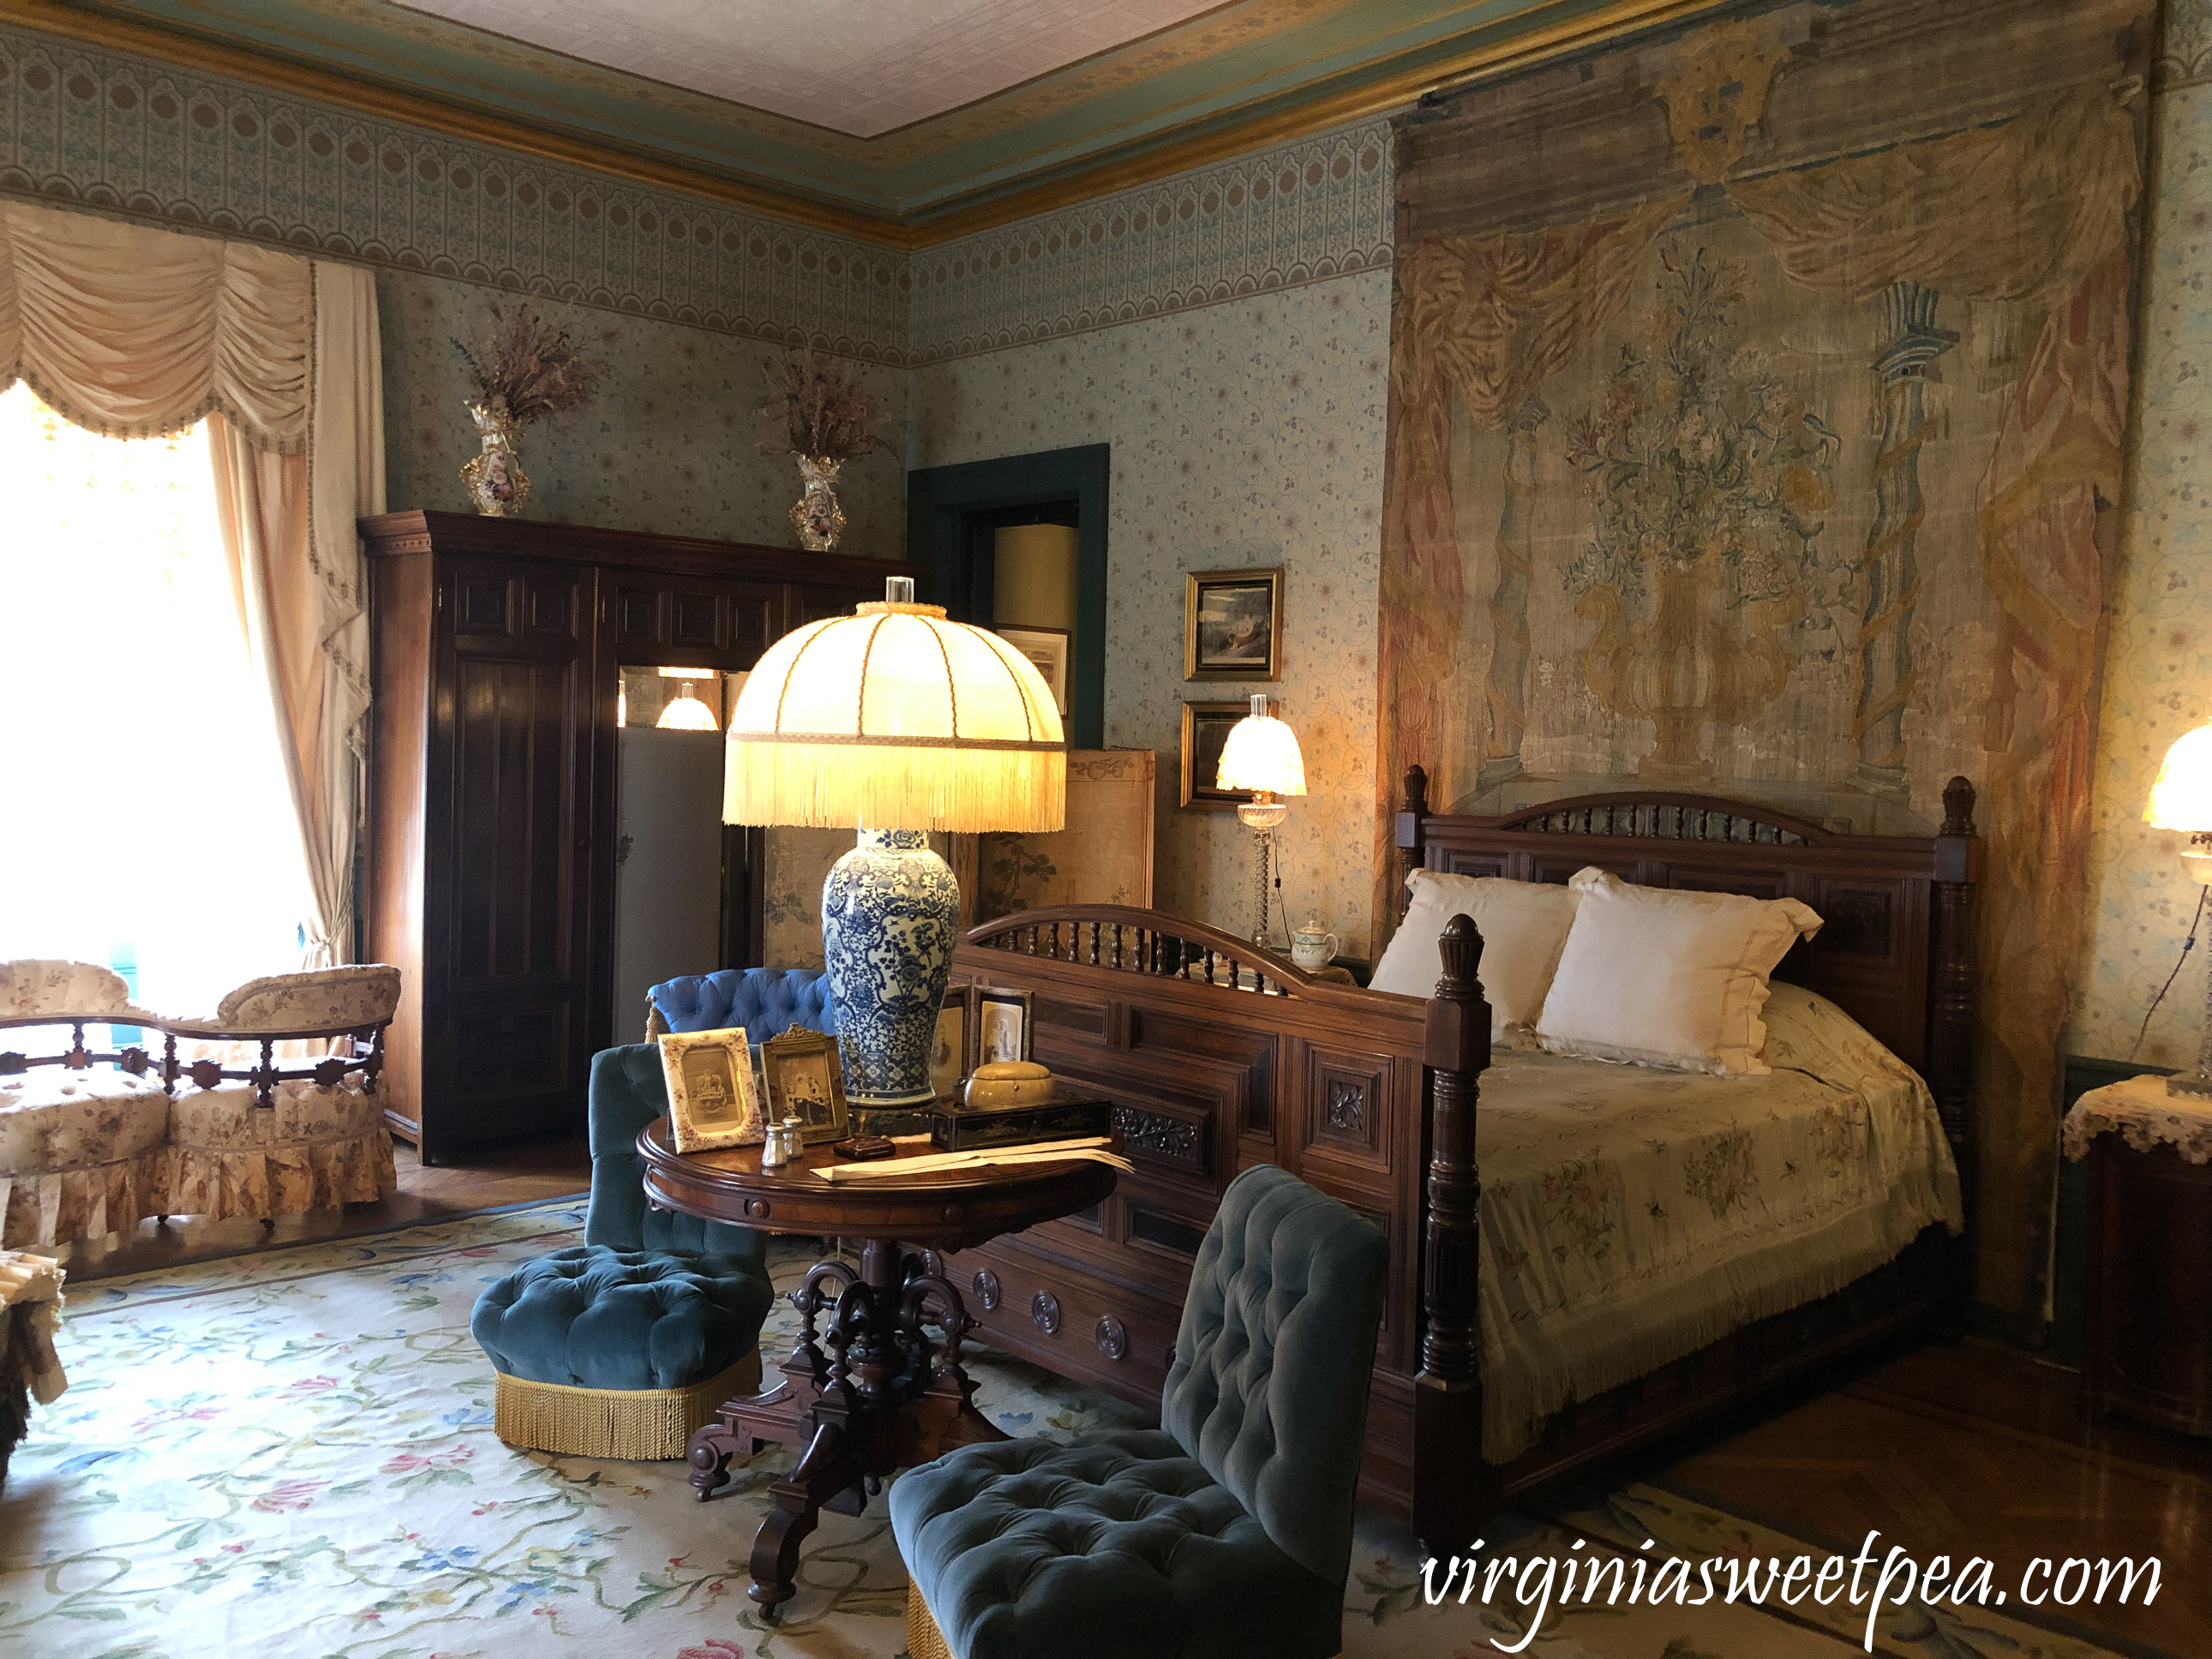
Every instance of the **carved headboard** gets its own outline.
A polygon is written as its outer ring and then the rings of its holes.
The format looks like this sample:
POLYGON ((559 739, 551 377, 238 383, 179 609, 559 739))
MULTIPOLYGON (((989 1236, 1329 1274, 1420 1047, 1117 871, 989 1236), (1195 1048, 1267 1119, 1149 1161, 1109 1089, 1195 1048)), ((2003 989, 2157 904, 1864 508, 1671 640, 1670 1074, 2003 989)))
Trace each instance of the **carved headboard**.
POLYGON ((1538 803, 1494 817, 1445 816, 1428 811, 1425 769, 1410 768, 1395 835, 1402 867, 1562 884, 1585 866, 1597 866, 1637 884, 1801 899, 1826 920, 1820 934, 1793 949, 1775 975, 1827 995, 1929 1081, 1955 1148, 1964 1150, 1972 1084, 1976 972, 1972 893, 1980 871, 1980 845, 1972 823, 1975 790, 1965 778, 1954 778, 1944 792, 1945 822, 1934 837, 1851 836, 1751 804, 1687 794, 1626 792, 1538 803))

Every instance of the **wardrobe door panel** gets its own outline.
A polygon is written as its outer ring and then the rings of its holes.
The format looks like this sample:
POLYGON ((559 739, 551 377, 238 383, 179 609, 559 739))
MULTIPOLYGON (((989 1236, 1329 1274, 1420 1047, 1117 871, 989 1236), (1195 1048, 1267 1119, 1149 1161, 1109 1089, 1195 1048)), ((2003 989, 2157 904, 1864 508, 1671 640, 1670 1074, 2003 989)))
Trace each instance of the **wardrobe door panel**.
POLYGON ((466 558, 454 560, 454 586, 463 592, 505 580, 515 626, 501 635, 455 630, 449 661, 449 812, 446 827, 450 931, 440 1058, 446 1109, 424 1124, 434 1144, 580 1127, 580 1094, 587 1057, 592 726, 589 623, 596 610, 592 573, 553 564, 466 558))

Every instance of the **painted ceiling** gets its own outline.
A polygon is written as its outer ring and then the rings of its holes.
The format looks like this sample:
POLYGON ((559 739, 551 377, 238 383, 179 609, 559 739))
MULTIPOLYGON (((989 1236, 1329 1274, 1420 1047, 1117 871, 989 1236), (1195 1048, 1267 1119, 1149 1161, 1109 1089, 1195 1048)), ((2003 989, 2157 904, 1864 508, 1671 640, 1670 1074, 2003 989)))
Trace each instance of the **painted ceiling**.
POLYGON ((615 70, 866 139, 975 101, 1210 10, 1219 0, 410 0, 411 9, 615 70))
POLYGON ((925 246, 1411 102, 1433 87, 1685 18, 1717 0, 0 0, 0 18, 819 225, 895 246, 925 246))

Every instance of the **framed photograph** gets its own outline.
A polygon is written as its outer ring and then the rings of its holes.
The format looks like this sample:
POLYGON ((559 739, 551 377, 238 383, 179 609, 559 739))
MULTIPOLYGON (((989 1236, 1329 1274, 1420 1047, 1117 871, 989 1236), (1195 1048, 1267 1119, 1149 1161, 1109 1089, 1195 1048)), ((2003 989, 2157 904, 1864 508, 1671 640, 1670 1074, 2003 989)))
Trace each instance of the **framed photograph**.
MULTIPOLYGON (((1180 805, 1200 811, 1230 811, 1250 799, 1249 793, 1219 789, 1216 783, 1221 754, 1231 730, 1251 712, 1249 701, 1185 702, 1182 707, 1180 805)), ((1279 715, 1282 708, 1278 702, 1271 711, 1279 715)))
POLYGON ((1186 680, 1275 680, 1280 676, 1282 567, 1186 573, 1186 680))
POLYGON ((974 1017, 975 988, 971 983, 948 986, 939 1015, 931 1066, 931 1081, 939 1100, 952 1099, 957 1094, 961 1079, 972 1069, 971 1041, 976 1025, 974 1017))
POLYGON ((761 1046, 772 1115, 778 1119, 794 1116, 800 1120, 803 1144, 809 1146, 842 1139, 848 1133, 848 1107, 842 1081, 842 1066, 836 1036, 794 1026, 761 1046))
POLYGON ((762 1144, 766 1135, 748 1038, 742 1027, 699 1032, 663 1035, 658 1038, 669 1099, 671 1122, 678 1151, 684 1152, 762 1144))
POLYGON ((1007 625, 996 628, 993 630, 1029 659, 1038 670, 1051 690, 1058 713, 1065 719, 1068 710, 1068 678, 1072 641, 1068 630, 1055 628, 1007 625))
POLYGON ((975 1032, 973 1061, 975 1066, 1005 1060, 1029 1060, 1033 1059, 1032 994, 1029 991, 977 986, 975 989, 975 1032))

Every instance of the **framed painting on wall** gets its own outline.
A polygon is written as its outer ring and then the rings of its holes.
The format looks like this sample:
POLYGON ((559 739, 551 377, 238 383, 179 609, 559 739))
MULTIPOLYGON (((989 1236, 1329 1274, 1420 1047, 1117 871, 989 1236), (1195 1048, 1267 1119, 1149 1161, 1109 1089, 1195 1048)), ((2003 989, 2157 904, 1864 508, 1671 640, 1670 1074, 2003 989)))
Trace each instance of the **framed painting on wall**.
POLYGON ((1059 628, 1007 625, 996 627, 994 631, 1035 665, 1052 691, 1056 710, 1065 721, 1068 712, 1068 681, 1071 635, 1068 630, 1059 628))
POLYGON ((1186 680, 1273 680, 1279 678, 1282 627, 1283 568, 1186 573, 1186 680))
MULTIPOLYGON (((1231 811, 1250 799, 1249 793, 1220 789, 1216 783, 1221 756, 1231 730, 1251 712, 1249 701, 1187 702, 1183 704, 1180 750, 1181 769, 1180 805, 1200 811, 1231 811)), ((1273 704, 1273 713, 1281 716, 1281 704, 1273 704)))

